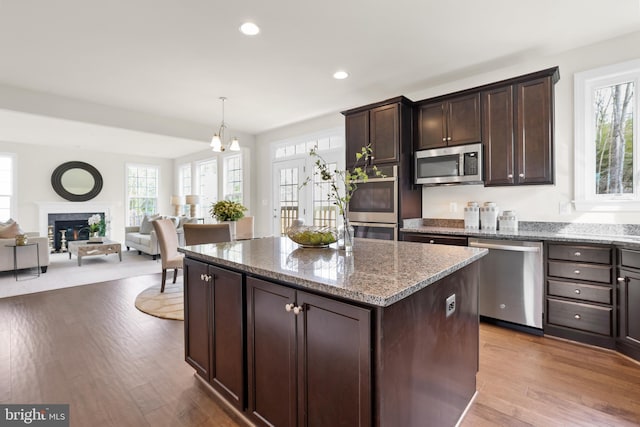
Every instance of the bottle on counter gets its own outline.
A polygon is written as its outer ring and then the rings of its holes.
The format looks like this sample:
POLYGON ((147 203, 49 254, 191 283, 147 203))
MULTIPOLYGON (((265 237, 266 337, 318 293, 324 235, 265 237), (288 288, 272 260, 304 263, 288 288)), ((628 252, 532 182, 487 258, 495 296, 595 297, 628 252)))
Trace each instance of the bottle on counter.
POLYGON ((496 203, 492 202, 485 202, 483 207, 480 208, 480 217, 481 229, 484 231, 497 231, 497 221, 499 212, 499 208, 497 207, 496 203))
POLYGON ((480 226, 480 221, 479 206, 477 202, 468 202, 466 207, 464 209, 464 219, 465 229, 474 230, 479 230, 480 226))

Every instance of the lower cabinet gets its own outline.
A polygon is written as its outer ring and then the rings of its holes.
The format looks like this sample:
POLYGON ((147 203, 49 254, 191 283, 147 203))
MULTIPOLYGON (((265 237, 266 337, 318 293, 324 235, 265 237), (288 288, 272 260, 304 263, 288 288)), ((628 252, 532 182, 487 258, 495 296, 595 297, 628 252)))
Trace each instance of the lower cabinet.
POLYGON ((253 421, 259 425, 296 426, 370 426, 372 421, 371 358, 371 310, 247 276, 247 332, 249 411, 253 421))
POLYGON ((625 249, 620 249, 619 255, 618 284, 618 323, 617 346, 618 350, 627 355, 637 360, 640 360, 640 251, 625 249))
POLYGON ((244 407, 246 396, 244 366, 245 362, 244 327, 244 313, 243 278, 242 274, 190 259, 184 260, 185 339, 185 359, 196 371, 204 379, 217 391, 241 411, 244 407))

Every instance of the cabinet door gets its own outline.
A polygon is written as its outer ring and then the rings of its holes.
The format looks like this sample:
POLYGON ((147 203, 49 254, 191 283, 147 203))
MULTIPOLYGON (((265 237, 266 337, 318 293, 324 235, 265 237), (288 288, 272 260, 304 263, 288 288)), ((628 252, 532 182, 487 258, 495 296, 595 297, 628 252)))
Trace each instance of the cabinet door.
POLYGON ((400 147, 399 140, 400 136, 399 123, 399 104, 392 104, 375 108, 370 111, 370 141, 372 146, 373 152, 372 164, 389 163, 394 163, 399 161, 399 151, 400 147))
POLYGON ((625 271, 621 270, 620 275, 624 280, 619 282, 619 331, 618 338, 622 340, 627 344, 635 348, 640 355, 640 274, 625 271))
POLYGON ((362 147, 368 145, 370 141, 369 132, 369 111, 358 112, 346 116, 345 119, 346 145, 346 166, 349 168, 356 162, 356 154, 360 152, 362 147))
POLYGON ((446 146, 446 127, 444 110, 445 104, 441 102, 419 106, 419 133, 418 144, 415 150, 434 148, 446 146))
POLYGON ((517 119, 516 129, 517 165, 517 184, 553 184, 553 162, 552 155, 553 151, 552 142, 553 125, 552 120, 552 85, 550 77, 534 80, 516 85, 517 119))
POLYGON ((295 303, 295 290, 251 277, 247 277, 247 327, 248 375, 249 397, 248 408, 253 419, 258 425, 295 426, 297 416, 296 401, 295 314, 285 311, 285 304, 295 303))
POLYGON ((303 292, 297 292, 297 304, 304 311, 296 316, 297 322, 299 405, 299 426, 371 426, 371 375, 370 310, 365 309, 303 292))
POLYGON ((485 185, 510 185, 514 183, 514 153, 513 92, 512 85, 484 92, 481 94, 482 100, 483 131, 485 185))
POLYGON ((211 369, 210 382, 212 386, 239 409, 243 410, 245 397, 244 388, 244 351, 243 324, 243 297, 242 274, 211 266, 208 273, 212 276, 211 297, 212 301, 211 308, 212 324, 211 369))
POLYGON ((184 307, 185 347, 185 359, 196 371, 202 377, 209 381, 210 375, 210 356, 209 347, 210 325, 209 310, 210 288, 210 281, 207 280, 208 270, 207 264, 189 259, 184 260, 184 307))
POLYGON ((447 145, 458 145, 479 142, 481 141, 480 94, 477 93, 449 100, 447 108, 447 145))

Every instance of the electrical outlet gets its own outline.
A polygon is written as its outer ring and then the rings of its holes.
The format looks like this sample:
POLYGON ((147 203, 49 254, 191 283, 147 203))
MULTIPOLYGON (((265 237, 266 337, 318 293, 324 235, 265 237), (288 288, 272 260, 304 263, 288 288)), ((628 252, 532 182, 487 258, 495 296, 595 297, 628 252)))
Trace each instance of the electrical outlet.
POLYGON ((455 294, 451 294, 446 300, 446 317, 448 317, 451 315, 455 312, 456 304, 456 298, 455 294))
POLYGON ((450 202, 449 207, 450 212, 453 213, 457 212, 457 203, 455 202, 450 202))

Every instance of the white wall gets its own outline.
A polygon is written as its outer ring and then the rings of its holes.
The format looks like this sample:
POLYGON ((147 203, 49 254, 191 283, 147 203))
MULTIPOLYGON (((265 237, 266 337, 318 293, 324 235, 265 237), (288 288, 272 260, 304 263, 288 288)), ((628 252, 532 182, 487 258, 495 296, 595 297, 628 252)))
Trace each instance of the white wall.
POLYGON ((640 223, 640 216, 637 212, 613 213, 590 213, 573 211, 569 214, 560 214, 559 205, 574 200, 574 189, 573 76, 576 72, 637 58, 640 54, 640 32, 621 38, 570 51, 563 54, 534 61, 525 61, 504 69, 408 94, 409 98, 417 100, 453 92, 559 65, 560 79, 555 88, 555 185, 503 187, 486 188, 481 186, 423 187, 423 217, 436 218, 463 218, 463 208, 468 201, 495 201, 501 209, 515 210, 520 220, 603 223, 640 223), (458 212, 450 212, 450 206, 452 202, 457 204, 458 212))
POLYGON ((125 156, 85 150, 81 148, 63 149, 22 143, 0 142, 0 152, 16 153, 17 169, 17 202, 14 217, 24 231, 39 231, 39 215, 38 202, 68 202, 53 191, 51 184, 51 174, 60 164, 70 161, 83 161, 96 167, 101 174, 104 182, 102 190, 92 201, 111 206, 111 239, 124 242, 125 212, 125 183, 126 163, 133 163, 153 165, 160 167, 160 181, 159 208, 161 213, 169 214, 173 211, 169 203, 173 185, 173 160, 149 157, 133 156, 125 156))

